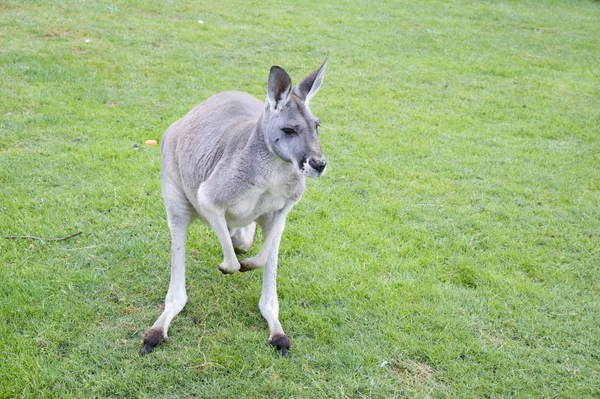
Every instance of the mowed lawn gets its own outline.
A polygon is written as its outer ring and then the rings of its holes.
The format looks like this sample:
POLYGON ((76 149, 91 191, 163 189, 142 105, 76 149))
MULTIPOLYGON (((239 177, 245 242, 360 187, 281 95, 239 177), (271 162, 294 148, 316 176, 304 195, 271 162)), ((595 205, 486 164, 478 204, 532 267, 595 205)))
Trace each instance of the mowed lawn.
POLYGON ((0 235, 60 238, 81 230, 82 234, 63 241, 0 238, 0 398, 353 398, 442 397, 600 398, 600 2, 591 0, 339 1, 4 1, 0 2, 0 235), (282 323, 293 344, 288 359, 266 344, 268 329, 258 309, 262 271, 223 276, 216 268, 223 256, 214 233, 197 222, 190 230, 187 251, 187 306, 170 327, 170 340, 145 357, 138 356, 143 331, 159 316, 169 280, 170 240, 160 192, 160 149, 143 145, 146 139, 160 140, 165 129, 201 101, 219 91, 242 89, 264 100, 269 67, 284 66, 296 83, 328 58, 329 65, 322 88, 310 106, 322 123, 320 139, 329 164, 326 177, 308 181, 306 195, 290 215, 281 245, 278 285, 282 323))

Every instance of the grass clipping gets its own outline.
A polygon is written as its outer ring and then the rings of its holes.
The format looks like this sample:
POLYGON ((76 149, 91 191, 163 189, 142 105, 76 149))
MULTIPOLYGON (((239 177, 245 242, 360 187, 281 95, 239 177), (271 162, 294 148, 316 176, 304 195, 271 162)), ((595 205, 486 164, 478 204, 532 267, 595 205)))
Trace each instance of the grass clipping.
POLYGON ((428 364, 411 360, 395 359, 389 363, 389 368, 395 375, 399 377, 406 388, 411 391, 420 391, 425 390, 435 392, 445 391, 447 387, 446 384, 443 371, 437 370, 428 364))

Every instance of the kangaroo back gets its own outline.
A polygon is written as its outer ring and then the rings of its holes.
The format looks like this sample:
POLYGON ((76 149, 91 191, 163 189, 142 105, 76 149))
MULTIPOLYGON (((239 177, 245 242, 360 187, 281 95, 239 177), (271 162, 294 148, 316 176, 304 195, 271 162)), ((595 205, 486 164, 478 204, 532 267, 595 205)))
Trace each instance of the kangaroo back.
POLYGON ((171 125, 164 134, 161 146, 162 162, 161 179, 171 181, 182 189, 192 204, 196 203, 195 199, 198 188, 215 170, 222 160, 224 168, 231 165, 232 161, 248 143, 263 109, 263 104, 256 98, 246 93, 240 92, 223 92, 213 96, 194 108, 182 118, 171 125))

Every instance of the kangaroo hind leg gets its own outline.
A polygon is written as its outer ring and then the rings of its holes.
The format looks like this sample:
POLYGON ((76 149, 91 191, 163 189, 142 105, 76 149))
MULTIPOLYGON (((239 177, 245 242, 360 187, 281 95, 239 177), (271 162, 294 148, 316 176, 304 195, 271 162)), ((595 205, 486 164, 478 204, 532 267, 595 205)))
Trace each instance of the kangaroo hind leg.
POLYGON ((170 324, 173 319, 184 307, 187 302, 187 297, 185 285, 185 256, 186 242, 188 229, 194 214, 191 206, 183 194, 179 194, 165 190, 163 192, 172 242, 171 265, 171 271, 170 282, 164 305, 164 310, 151 328, 146 331, 143 337, 143 344, 139 354, 143 355, 149 353, 160 343, 168 341, 167 332, 170 324))

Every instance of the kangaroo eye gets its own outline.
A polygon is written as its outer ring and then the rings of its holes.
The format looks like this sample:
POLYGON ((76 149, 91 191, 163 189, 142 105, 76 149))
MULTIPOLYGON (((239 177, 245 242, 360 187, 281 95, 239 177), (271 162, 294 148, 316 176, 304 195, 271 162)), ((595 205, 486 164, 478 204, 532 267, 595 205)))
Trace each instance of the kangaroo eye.
POLYGON ((282 131, 287 135, 297 134, 296 133, 296 131, 292 128, 283 128, 282 131))

